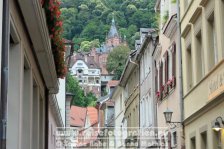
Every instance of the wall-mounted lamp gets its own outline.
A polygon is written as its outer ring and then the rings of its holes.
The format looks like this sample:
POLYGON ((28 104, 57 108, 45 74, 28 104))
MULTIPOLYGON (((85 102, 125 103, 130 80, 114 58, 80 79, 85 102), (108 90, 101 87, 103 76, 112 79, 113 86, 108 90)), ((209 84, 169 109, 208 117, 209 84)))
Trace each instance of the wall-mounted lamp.
POLYGON ((158 36, 158 31, 156 30, 150 33, 154 46, 155 44, 156 46, 156 40, 158 36))
POLYGON ((219 118, 221 122, 224 127, 224 121, 221 116, 220 116, 216 118, 215 125, 211 128, 216 131, 221 131, 219 130, 223 129, 221 126, 219 121, 218 120, 219 118))
POLYGON ((176 127, 176 124, 182 124, 182 122, 173 122, 171 121, 172 117, 173 111, 171 111, 171 110, 167 108, 166 111, 163 112, 166 122, 167 123, 175 125, 173 126, 176 127))

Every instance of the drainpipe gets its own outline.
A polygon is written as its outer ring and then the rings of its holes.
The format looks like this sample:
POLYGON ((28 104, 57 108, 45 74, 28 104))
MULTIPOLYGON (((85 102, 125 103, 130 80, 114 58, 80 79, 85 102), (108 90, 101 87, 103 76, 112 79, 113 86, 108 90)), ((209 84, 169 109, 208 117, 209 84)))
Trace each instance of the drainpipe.
MULTIPOLYGON (((181 33, 180 16, 180 0, 177 0, 177 30, 178 42, 177 46, 178 44, 177 50, 178 48, 178 54, 179 60, 178 62, 179 66, 178 64, 179 68, 178 66, 179 72, 179 85, 180 89, 179 100, 180 113, 181 113, 180 119, 182 123, 183 124, 184 119, 184 112, 183 95, 183 90, 182 73, 182 57, 181 40, 181 33)), ((181 140, 181 148, 185 148, 184 141, 185 140, 181 140)), ((184 138, 184 125, 183 125, 182 126, 182 138, 184 138)))
POLYGON ((46 100, 45 105, 45 149, 48 149, 48 135, 49 129, 48 131, 49 119, 48 109, 49 99, 49 90, 48 89, 44 90, 46 91, 45 100, 46 98, 45 102, 46 100))
POLYGON ((9 2, 8 0, 4 0, 3 3, 3 16, 2 27, 3 25, 2 32, 2 53, 1 62, 2 60, 1 69, 1 77, 2 83, 1 81, 0 104, 0 148, 2 149, 6 149, 6 137, 7 119, 7 106, 8 82, 8 74, 9 54, 10 36, 10 29, 9 10, 9 2))

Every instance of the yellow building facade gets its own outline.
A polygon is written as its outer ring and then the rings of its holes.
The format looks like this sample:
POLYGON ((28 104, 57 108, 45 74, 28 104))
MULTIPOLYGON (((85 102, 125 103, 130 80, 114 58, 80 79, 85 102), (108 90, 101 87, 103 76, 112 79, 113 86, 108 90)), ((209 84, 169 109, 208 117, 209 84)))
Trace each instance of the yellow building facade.
POLYGON ((212 129, 218 122, 223 129, 222 118, 224 121, 224 17, 223 19, 224 11, 224 0, 180 0, 181 31, 182 53, 183 75, 184 121, 185 141, 186 149, 211 149, 224 148, 224 130, 216 131, 212 129))
POLYGON ((128 135, 124 137, 125 141, 125 144, 126 148, 134 148, 138 147, 138 141, 139 143, 138 136, 139 138, 137 131, 138 133, 139 123, 139 69, 138 64, 134 62, 136 59, 136 51, 135 51, 131 53, 129 58, 126 64, 126 66, 121 77, 120 82, 120 86, 124 88, 124 119, 124 123, 123 127, 126 128, 127 134, 128 135))

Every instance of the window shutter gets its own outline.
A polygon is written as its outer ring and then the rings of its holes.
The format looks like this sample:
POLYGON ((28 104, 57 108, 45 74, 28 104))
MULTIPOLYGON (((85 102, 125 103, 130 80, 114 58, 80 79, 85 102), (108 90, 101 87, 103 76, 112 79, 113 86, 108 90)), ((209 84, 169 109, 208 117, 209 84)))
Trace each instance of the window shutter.
POLYGON ((159 69, 160 74, 159 78, 160 82, 159 80, 160 84, 159 82, 160 94, 160 99, 162 99, 162 95, 163 89, 162 91, 163 79, 163 63, 161 60, 160 67, 160 71, 159 69))
POLYGON ((172 149, 171 145, 171 141, 172 137, 171 136, 171 132, 168 132, 168 149, 172 149))
POLYGON ((173 88, 176 84, 176 44, 174 43, 172 47, 172 77, 173 79, 172 86, 173 88))
POLYGON ((175 77, 176 77, 176 44, 174 43, 172 47, 172 76, 175 77))
POLYGON ((165 78, 164 91, 164 97, 168 92, 168 88, 167 84, 168 80, 168 51, 166 51, 164 55, 165 65, 164 64, 165 69, 164 76, 165 74, 165 78))
POLYGON ((165 75, 164 73, 165 77, 165 83, 167 83, 168 79, 168 51, 166 51, 164 55, 165 63, 165 75))

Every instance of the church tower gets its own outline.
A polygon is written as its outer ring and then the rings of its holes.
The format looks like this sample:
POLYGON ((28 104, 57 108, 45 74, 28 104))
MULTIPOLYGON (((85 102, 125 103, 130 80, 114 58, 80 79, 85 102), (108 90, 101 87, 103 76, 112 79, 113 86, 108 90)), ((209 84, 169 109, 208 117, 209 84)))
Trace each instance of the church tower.
POLYGON ((121 40, 122 41, 117 30, 117 27, 116 26, 114 16, 112 19, 112 22, 109 33, 108 34, 106 40, 106 44, 107 48, 111 51, 114 47, 116 47, 121 44, 121 40))

